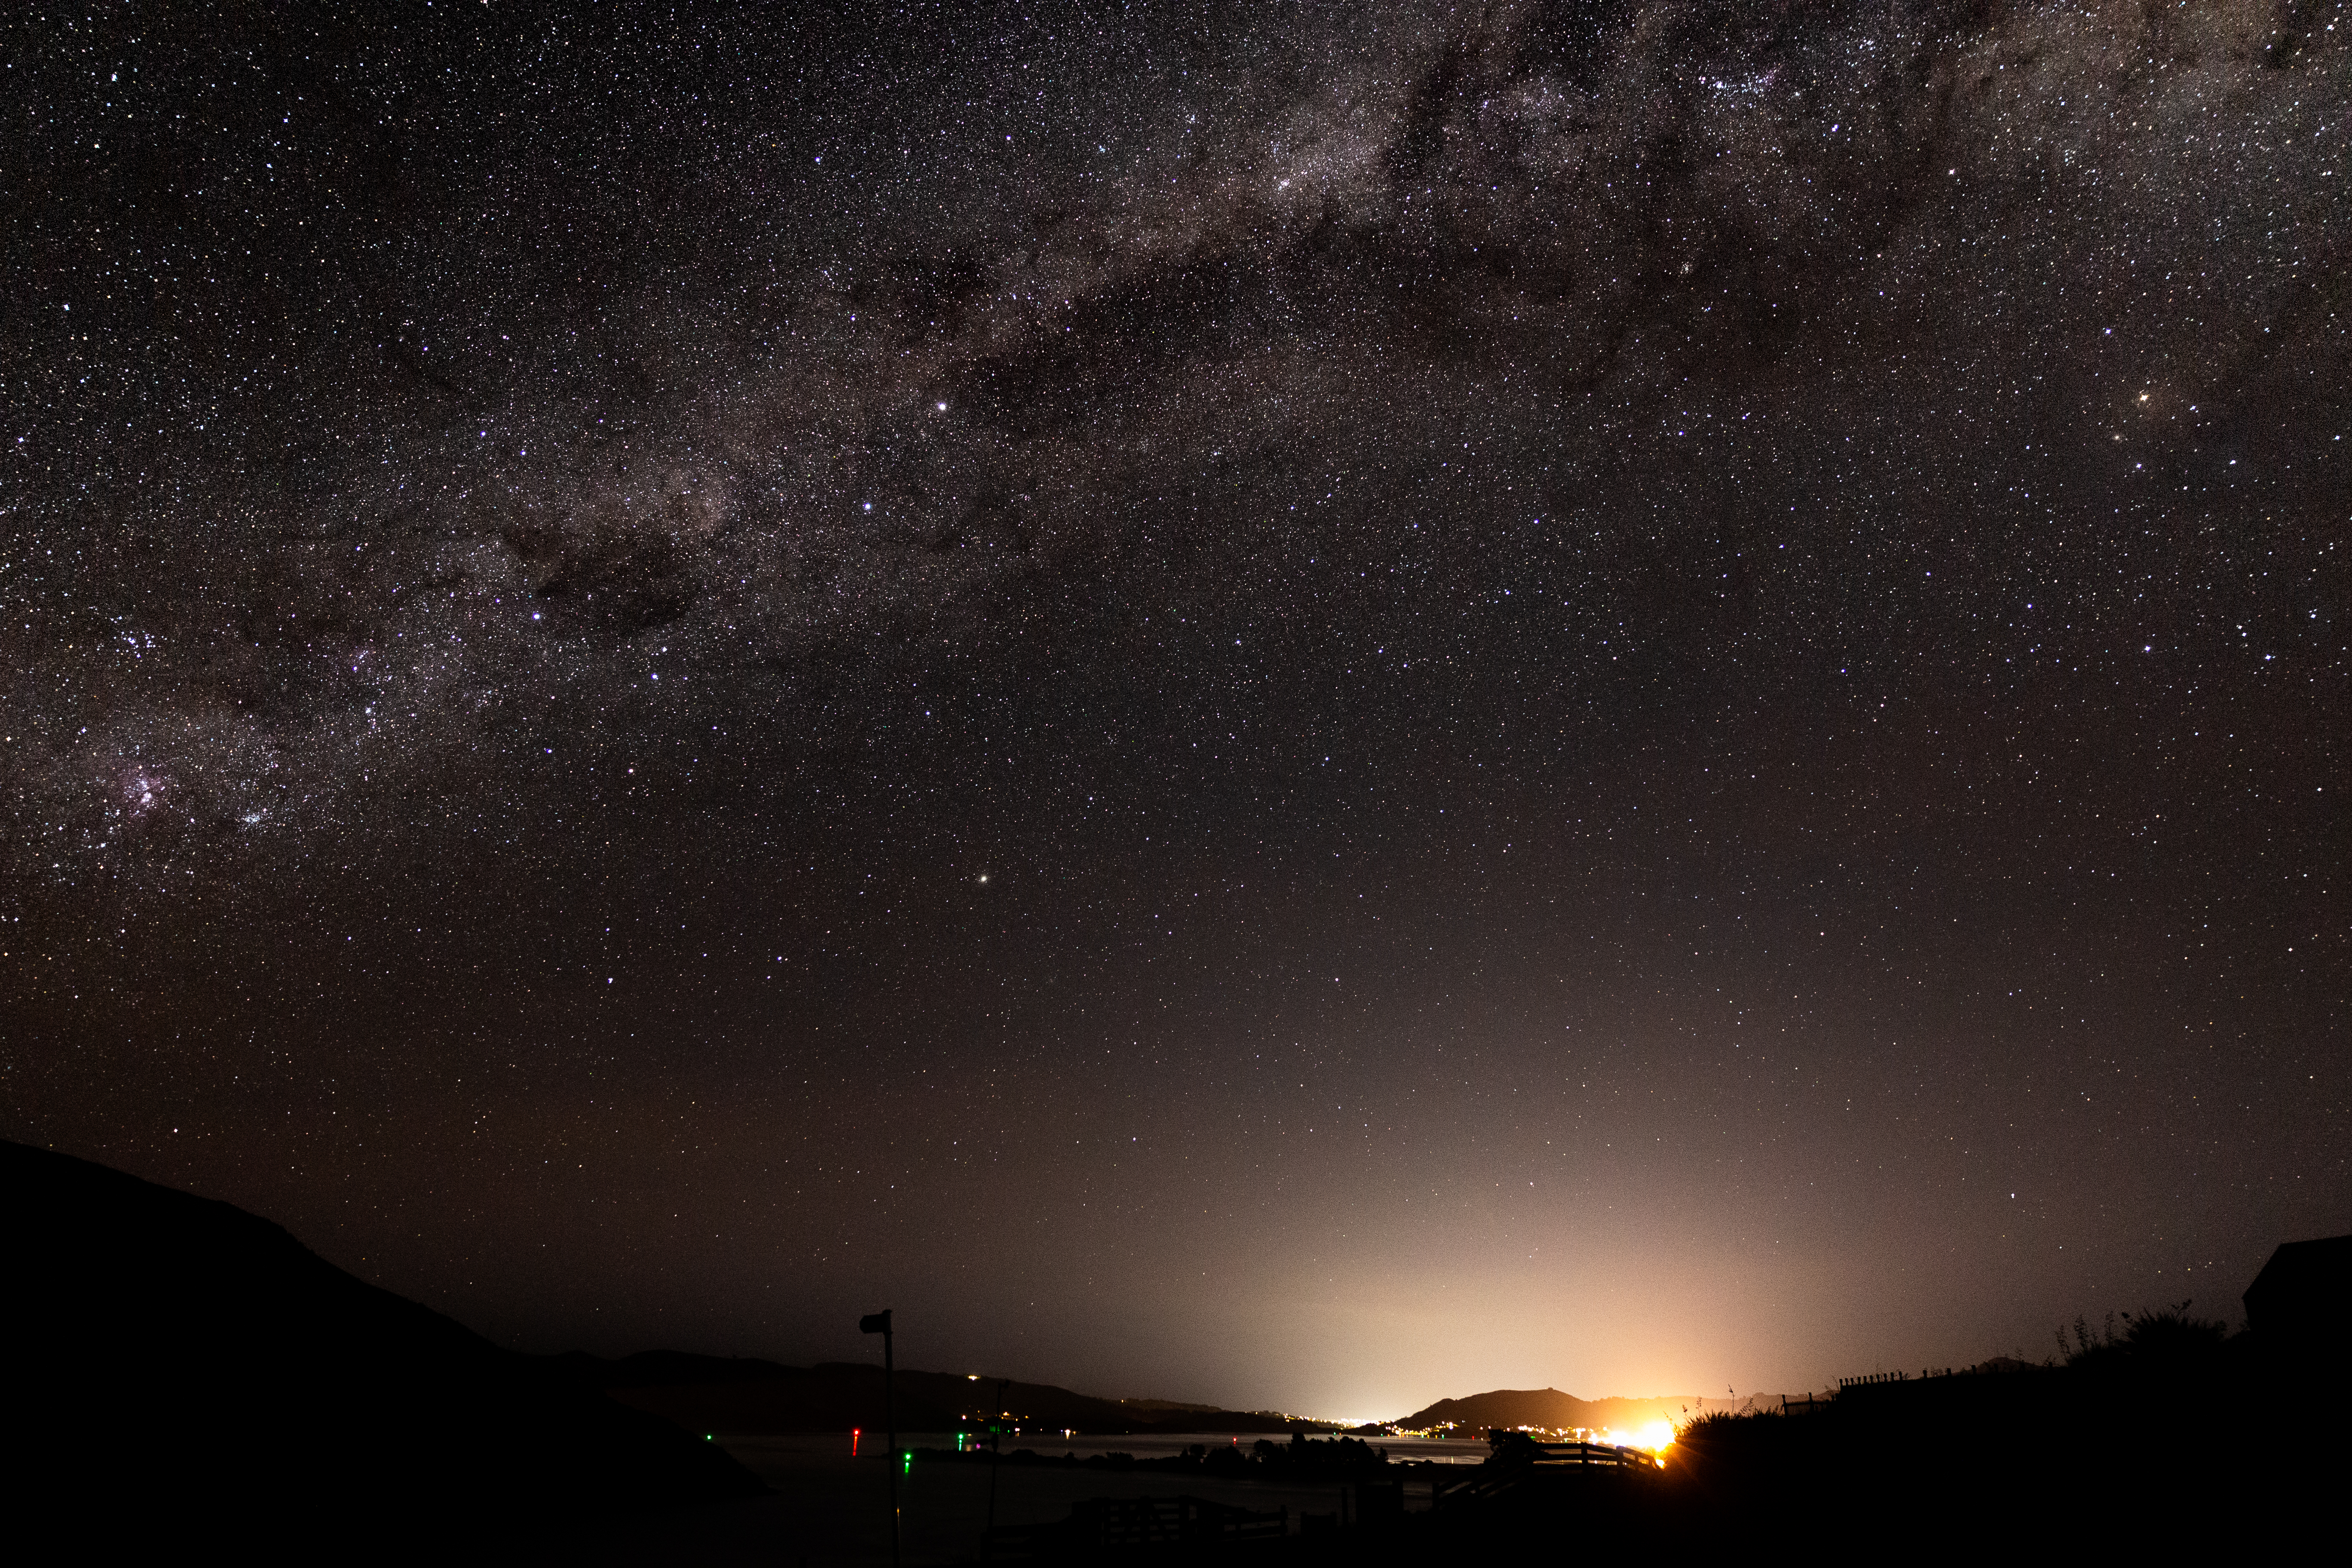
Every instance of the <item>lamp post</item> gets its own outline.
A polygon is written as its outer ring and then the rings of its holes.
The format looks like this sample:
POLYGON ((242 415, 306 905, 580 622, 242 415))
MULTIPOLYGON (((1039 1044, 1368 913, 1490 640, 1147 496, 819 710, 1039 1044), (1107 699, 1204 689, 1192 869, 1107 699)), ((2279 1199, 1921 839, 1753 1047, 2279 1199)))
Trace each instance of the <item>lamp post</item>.
POLYGON ((899 1462, 895 1432, 894 1377, 892 1310, 887 1310, 860 1318, 860 1332, 882 1334, 885 1350, 886 1430, 887 1434, 887 1470, 888 1478, 891 1554, 893 1568, 898 1568, 900 1558, 900 1535, 897 1482, 899 1462))

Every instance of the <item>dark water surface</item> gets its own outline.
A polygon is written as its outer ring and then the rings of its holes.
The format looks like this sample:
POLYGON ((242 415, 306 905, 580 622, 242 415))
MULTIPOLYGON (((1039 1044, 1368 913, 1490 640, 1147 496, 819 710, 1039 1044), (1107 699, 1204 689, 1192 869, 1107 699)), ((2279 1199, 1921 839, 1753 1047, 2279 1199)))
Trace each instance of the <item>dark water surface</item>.
MULTIPOLYGON (((866 1438, 853 1458, 849 1434, 717 1438, 770 1486, 771 1495, 739 1503, 535 1533, 528 1549, 583 1563, 744 1563, 866 1567, 889 1562, 887 1476, 880 1443, 866 1438)), ((1045 1523, 1066 1518, 1074 1503, 1089 1498, 1190 1495, 1256 1510, 1289 1510, 1294 1531, 1302 1513, 1336 1513, 1343 1508, 1342 1483, 1282 1484, 1146 1470, 1072 1469, 1007 1463, 995 1468, 994 1518, 999 1524, 1045 1523)), ((917 1461, 898 1477, 903 1562, 910 1565, 976 1561, 989 1514, 992 1468, 985 1464, 917 1461)), ((1045 1454, 1125 1452, 1143 1459, 1180 1453, 1192 1444, 1233 1447, 1232 1435, 1181 1434, 1144 1436, 1008 1439, 1007 1450, 1027 1446, 1045 1454)), ((1486 1443, 1391 1438, 1373 1444, 1395 1458, 1475 1464, 1486 1456, 1486 1443)), ((952 1434, 904 1434, 901 1448, 953 1448, 952 1434)), ((1402 1471, 1409 1510, 1427 1507, 1427 1481, 1402 1471)), ((1257 1438, 1244 1435, 1238 1445, 1245 1452, 1257 1438)))

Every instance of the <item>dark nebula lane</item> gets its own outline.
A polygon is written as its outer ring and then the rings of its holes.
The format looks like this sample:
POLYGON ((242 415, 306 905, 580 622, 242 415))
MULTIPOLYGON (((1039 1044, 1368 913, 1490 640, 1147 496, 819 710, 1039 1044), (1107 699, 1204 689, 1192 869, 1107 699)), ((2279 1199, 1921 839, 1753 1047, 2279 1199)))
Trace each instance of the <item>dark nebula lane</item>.
POLYGON ((1811 1387, 1850 1371, 2042 1352, 2055 1321, 2179 1299, 2223 1313, 2277 1241, 2347 1228, 2347 505, 2352 491, 2352 16, 2337 4, 1647 5, 735 7, 96 8, 8 22, 0 306, 0 1131, 245 1205, 353 1271, 522 1347, 854 1357, 856 1315, 893 1304, 908 1363, 1244 1406, 1385 1416, 1479 1388, 1811 1387))

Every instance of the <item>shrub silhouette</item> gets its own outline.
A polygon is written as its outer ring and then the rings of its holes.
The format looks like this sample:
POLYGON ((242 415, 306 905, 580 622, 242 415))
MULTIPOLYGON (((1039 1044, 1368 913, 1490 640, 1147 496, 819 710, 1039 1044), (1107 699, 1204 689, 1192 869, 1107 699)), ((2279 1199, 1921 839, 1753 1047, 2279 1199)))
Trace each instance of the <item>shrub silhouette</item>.
POLYGON ((2106 1315, 2101 1332, 2092 1333, 2084 1318, 2078 1316, 2073 1324, 2074 1344, 2069 1347, 2065 1327, 2056 1333, 2065 1366, 2095 1372, 2129 1366, 2136 1371, 2154 1373, 2171 1367, 2183 1369, 2209 1364, 2229 1341, 2227 1323, 2191 1316, 2189 1300, 2163 1307, 2106 1315))
POLYGON ((1679 1423, 1675 1427, 1675 1442, 1705 1444, 1738 1441, 1745 1435, 1762 1430, 1762 1424, 1769 1418, 1766 1413, 1749 1409, 1738 1411, 1721 1410, 1703 1413, 1679 1423))

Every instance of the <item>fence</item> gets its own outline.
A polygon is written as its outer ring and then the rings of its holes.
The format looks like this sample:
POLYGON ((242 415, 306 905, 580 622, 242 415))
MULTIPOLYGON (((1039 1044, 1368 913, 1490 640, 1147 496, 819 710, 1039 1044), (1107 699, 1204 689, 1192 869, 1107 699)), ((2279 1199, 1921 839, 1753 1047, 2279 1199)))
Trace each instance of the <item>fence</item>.
MULTIPOLYGON (((1838 1380, 1841 1392, 1850 1388, 1910 1381, 1907 1372, 1895 1371, 1838 1380)), ((1954 1369, 1947 1367, 1938 1373, 1933 1369, 1923 1369, 1919 1376, 1922 1381, 1937 1376, 1948 1377, 1955 1375, 1954 1369)))
POLYGON ((1644 1451, 1634 1447, 1583 1442, 1534 1443, 1530 1445, 1536 1451, 1535 1463, 1539 1466, 1596 1466, 1641 1468, 1654 1468, 1654 1459, 1644 1451))
POLYGON ((1507 1452, 1522 1462, 1482 1467, 1459 1479, 1432 1478, 1432 1508, 1454 1507, 1510 1493, 1531 1482, 1539 1486, 1547 1479, 1572 1475, 1638 1472, 1654 1468, 1657 1462, 1652 1455, 1638 1448, 1585 1442, 1539 1443, 1517 1434, 1508 1435, 1514 1439, 1507 1452))

